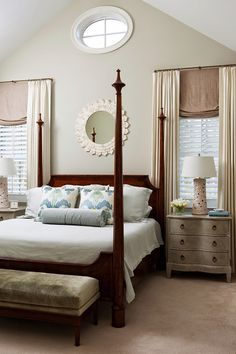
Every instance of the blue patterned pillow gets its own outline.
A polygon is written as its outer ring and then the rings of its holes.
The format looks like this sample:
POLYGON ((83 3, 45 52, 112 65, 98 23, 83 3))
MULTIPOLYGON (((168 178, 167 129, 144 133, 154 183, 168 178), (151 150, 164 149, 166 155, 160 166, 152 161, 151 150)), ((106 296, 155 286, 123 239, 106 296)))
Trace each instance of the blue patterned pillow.
POLYGON ((38 216, 40 216, 41 212, 41 210, 48 208, 74 208, 78 197, 79 195, 80 188, 75 186, 76 187, 70 186, 65 186, 58 188, 56 188, 48 186, 44 186, 43 188, 42 186, 42 193, 43 193, 41 202, 40 207, 38 212, 38 216))
POLYGON ((112 218, 113 210, 113 199, 114 193, 113 191, 105 190, 96 190, 98 189, 93 190, 84 188, 80 192, 80 204, 79 208, 84 209, 105 210, 107 214, 107 224, 112 224, 113 222, 113 216, 112 218))

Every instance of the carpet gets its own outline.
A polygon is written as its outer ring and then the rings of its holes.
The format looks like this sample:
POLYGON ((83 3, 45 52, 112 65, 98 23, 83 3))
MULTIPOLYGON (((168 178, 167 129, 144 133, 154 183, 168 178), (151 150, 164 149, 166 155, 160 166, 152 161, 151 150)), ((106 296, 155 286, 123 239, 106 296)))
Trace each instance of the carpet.
POLYGON ((73 327, 11 319, 0 319, 0 354, 70 354, 74 353, 83 354, 187 354, 236 354, 236 279, 231 283, 226 283, 224 275, 211 275, 202 273, 174 273, 172 279, 167 279, 164 273, 158 272, 138 278, 135 285, 136 293, 136 299, 126 307, 126 324, 124 328, 117 329, 110 326, 110 312, 111 304, 101 302, 99 310, 99 321, 98 326, 93 326, 86 317, 81 323, 81 347, 74 347, 73 327))

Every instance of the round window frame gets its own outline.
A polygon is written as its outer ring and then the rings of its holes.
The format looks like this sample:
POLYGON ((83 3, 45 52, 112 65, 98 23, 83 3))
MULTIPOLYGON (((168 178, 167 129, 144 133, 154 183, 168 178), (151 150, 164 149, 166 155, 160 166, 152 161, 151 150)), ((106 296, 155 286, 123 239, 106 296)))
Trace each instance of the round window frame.
POLYGON ((76 47, 83 51, 88 53, 99 54, 111 52, 123 46, 130 38, 133 32, 133 21, 130 15, 124 10, 120 8, 112 6, 101 6, 90 9, 79 16, 74 23, 71 30, 71 37, 72 41, 76 47), (87 46, 83 41, 83 35, 85 31, 91 24, 105 18, 107 18, 121 21, 127 23, 127 32, 121 40, 113 45, 105 48, 92 48, 87 46))

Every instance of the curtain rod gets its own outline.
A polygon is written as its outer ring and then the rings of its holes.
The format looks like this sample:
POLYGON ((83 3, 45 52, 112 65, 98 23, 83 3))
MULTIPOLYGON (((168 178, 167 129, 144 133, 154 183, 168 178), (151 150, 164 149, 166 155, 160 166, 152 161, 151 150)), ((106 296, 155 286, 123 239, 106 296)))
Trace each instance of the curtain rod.
POLYGON ((1 81, 0 83, 13 83, 31 81, 36 81, 49 80, 53 81, 53 78, 42 78, 40 79, 27 79, 17 80, 1 81))
POLYGON ((221 65, 205 66, 188 67, 180 68, 174 68, 166 69, 154 70, 154 73, 159 72, 171 71, 178 70, 182 71, 186 70, 201 69, 214 68, 227 67, 236 66, 236 64, 227 64, 225 65, 221 65))

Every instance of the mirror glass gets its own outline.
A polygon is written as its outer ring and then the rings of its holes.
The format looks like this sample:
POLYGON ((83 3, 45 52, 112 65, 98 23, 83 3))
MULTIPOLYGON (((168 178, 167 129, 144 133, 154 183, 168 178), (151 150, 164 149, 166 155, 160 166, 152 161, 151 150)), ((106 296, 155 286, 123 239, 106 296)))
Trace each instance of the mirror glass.
POLYGON ((88 138, 93 142, 97 144, 105 144, 112 140, 112 139, 115 135, 115 120, 112 114, 108 112, 104 111, 98 111, 91 114, 86 123, 86 127, 85 127, 88 138))

